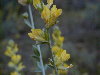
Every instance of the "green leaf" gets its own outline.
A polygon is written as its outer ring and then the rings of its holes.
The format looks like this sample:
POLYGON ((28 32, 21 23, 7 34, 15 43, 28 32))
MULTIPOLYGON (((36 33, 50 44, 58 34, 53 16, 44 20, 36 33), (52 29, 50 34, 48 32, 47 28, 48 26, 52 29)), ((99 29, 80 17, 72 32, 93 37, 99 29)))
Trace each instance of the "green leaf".
POLYGON ((40 62, 37 62, 37 66, 41 71, 42 69, 42 67, 40 62))
POLYGON ((32 55, 32 57, 38 61, 40 61, 40 60, 39 56, 32 55))
POLYGON ((28 13, 26 12, 21 15, 25 18, 23 19, 28 19, 28 13))
POLYGON ((33 49, 35 56, 40 56, 40 54, 38 50, 36 45, 33 45, 33 49))
POLYGON ((30 27, 31 29, 32 27, 28 19, 24 19, 24 23, 30 27))

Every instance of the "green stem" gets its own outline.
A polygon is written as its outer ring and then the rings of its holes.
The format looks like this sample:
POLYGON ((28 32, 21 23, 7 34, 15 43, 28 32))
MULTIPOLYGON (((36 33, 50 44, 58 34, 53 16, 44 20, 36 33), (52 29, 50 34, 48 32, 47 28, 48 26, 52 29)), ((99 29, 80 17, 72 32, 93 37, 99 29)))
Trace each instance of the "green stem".
MULTIPOLYGON (((38 50, 40 54, 40 61, 42 69, 42 75, 45 75, 45 71, 42 58, 42 54, 40 49, 40 45, 37 45, 38 50)), ((35 29, 33 18, 31 7, 31 5, 29 5, 29 14, 31 22, 32 27, 31 25, 32 29, 35 29)), ((38 44, 38 41, 36 41, 36 44, 38 44)))
POLYGON ((48 40, 49 44, 48 43, 49 49, 51 52, 52 59, 55 71, 55 74, 58 75, 59 75, 58 72, 58 70, 55 64, 54 57, 54 55, 52 51, 51 41, 50 36, 49 29, 47 29, 48 36, 48 40))

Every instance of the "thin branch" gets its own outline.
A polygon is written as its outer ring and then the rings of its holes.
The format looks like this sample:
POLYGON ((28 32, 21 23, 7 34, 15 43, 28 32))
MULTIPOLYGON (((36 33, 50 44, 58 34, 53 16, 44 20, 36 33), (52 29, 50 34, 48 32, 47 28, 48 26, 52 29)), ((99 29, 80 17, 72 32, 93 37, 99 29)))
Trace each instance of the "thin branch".
MULTIPOLYGON (((37 45, 38 50, 40 54, 40 61, 42 69, 42 75, 45 75, 45 71, 42 58, 42 54, 40 49, 40 45, 37 45)), ((29 13, 32 26, 33 29, 35 29, 33 18, 31 7, 31 5, 27 6, 29 7, 29 13)), ((36 44, 38 44, 38 41, 36 41, 36 44)))
POLYGON ((52 48, 51 45, 51 40, 50 42, 51 38, 50 40, 50 34, 48 28, 47 31, 48 35, 48 39, 49 45, 48 43, 49 49, 51 52, 52 59, 55 71, 55 74, 58 75, 59 75, 58 72, 58 70, 55 64, 54 57, 54 55, 51 48, 52 48))

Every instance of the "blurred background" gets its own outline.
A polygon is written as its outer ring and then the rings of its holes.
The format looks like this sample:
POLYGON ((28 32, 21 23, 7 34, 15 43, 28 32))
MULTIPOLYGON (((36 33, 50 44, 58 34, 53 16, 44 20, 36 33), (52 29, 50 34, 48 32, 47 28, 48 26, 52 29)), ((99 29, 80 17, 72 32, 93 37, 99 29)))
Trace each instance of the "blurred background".
MULTIPOLYGON (((55 4, 56 4, 58 8, 62 8, 63 9, 63 13, 61 17, 59 19, 59 26, 63 36, 65 37, 64 45, 64 49, 65 49, 71 54, 71 58, 68 62, 68 63, 72 63, 74 66, 73 68, 69 70, 69 75, 100 75, 100 0, 55 0, 55 4)), ((7 42, 9 39, 13 39, 18 45, 20 51, 18 52, 22 55, 23 59, 22 60, 25 66, 27 67, 22 71, 24 71, 24 75, 32 75, 34 74, 33 70, 35 69, 35 65, 34 64, 35 62, 31 56, 33 51, 32 48, 32 40, 28 37, 27 33, 30 32, 30 28, 26 25, 25 24, 23 19, 22 14, 28 10, 27 6, 23 6, 19 4, 18 4, 17 0, 0 0, 0 75, 9 75, 10 71, 11 72, 10 68, 8 68, 7 64, 9 60, 4 54, 4 52, 6 49, 7 42)), ((38 12, 33 8, 34 21, 35 23, 36 28, 43 28, 43 20, 40 19, 40 16, 38 12)), ((44 63, 48 63, 46 60, 48 56, 48 50, 44 50, 46 49, 42 46, 43 54, 44 63)))

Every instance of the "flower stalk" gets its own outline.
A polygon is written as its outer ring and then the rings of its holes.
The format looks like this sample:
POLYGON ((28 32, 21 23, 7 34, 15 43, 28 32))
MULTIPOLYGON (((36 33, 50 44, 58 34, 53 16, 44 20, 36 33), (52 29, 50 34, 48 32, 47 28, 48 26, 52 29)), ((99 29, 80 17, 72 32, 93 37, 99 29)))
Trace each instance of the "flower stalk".
MULTIPOLYGON (((45 71, 42 58, 42 53, 41 52, 40 45, 37 45, 37 48, 39 52, 40 56, 40 58, 39 56, 40 60, 42 71, 42 75, 45 75, 45 71)), ((28 6, 30 19, 32 27, 31 25, 32 30, 33 29, 35 29, 33 18, 32 11, 30 3, 28 6)), ((38 44, 38 41, 36 41, 36 44, 38 44)))
POLYGON ((28 17, 27 14, 23 17, 25 17, 25 21, 27 21, 24 23, 28 24, 29 27, 31 27, 31 31, 32 32, 28 33, 28 36, 34 41, 36 41, 36 45, 35 43, 36 46, 34 46, 34 53, 33 57, 39 60, 39 63, 37 62, 40 69, 41 69, 42 73, 42 75, 45 75, 45 69, 43 63, 42 57, 42 53, 40 47, 41 44, 48 44, 50 52, 51 52, 51 58, 48 65, 49 67, 53 68, 54 71, 55 69, 55 75, 59 75, 62 73, 60 72, 65 72, 65 74, 67 70, 72 67, 72 64, 68 65, 67 66, 66 60, 67 62, 69 58, 70 60, 70 54, 64 49, 63 48, 64 37, 62 35, 61 37, 61 32, 58 27, 55 27, 52 33, 52 35, 50 34, 50 30, 54 25, 58 23, 58 21, 57 21, 59 17, 62 13, 62 9, 58 9, 56 5, 53 4, 54 0, 47 0, 47 1, 46 5, 42 0, 33 0, 33 5, 35 8, 36 9, 40 12, 41 17, 43 20, 45 24, 44 28, 42 29, 36 29, 34 25, 33 17, 32 13, 31 4, 31 2, 28 6, 30 21, 29 23, 29 21, 27 17, 28 17), (54 42, 52 43, 51 44, 51 39, 54 42))
POLYGON ((50 36, 49 29, 47 29, 48 38, 48 42, 49 50, 50 50, 53 63, 55 72, 55 75, 59 75, 58 72, 58 70, 55 64, 54 57, 54 55, 52 51, 51 40, 50 36))

